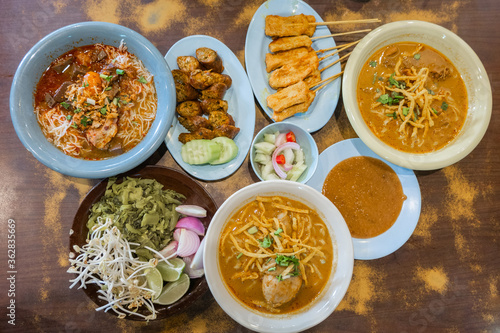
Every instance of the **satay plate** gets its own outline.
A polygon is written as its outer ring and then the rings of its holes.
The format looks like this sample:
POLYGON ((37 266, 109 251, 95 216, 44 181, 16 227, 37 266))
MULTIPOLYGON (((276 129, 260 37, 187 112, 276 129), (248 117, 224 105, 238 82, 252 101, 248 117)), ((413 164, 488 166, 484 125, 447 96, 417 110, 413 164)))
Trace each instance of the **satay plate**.
POLYGON ((166 54, 165 58, 171 70, 178 69, 177 56, 195 56, 198 48, 207 47, 216 51, 222 60, 224 68, 223 74, 229 75, 232 80, 232 85, 226 92, 223 99, 228 102, 228 113, 233 117, 236 126, 241 129, 234 139, 238 149, 238 154, 234 159, 227 163, 219 165, 191 165, 184 162, 181 155, 182 144, 178 139, 179 134, 187 131, 178 121, 175 117, 165 140, 168 150, 177 163, 190 175, 201 180, 212 181, 226 178, 235 172, 242 164, 248 152, 253 138, 255 122, 255 105, 251 87, 243 66, 233 52, 224 44, 215 38, 203 35, 193 35, 182 39, 175 43, 166 54))
MULTIPOLYGON (((262 4, 255 13, 248 28, 245 46, 245 62, 248 75, 255 96, 261 107, 267 115, 272 120, 273 111, 267 105, 266 98, 277 91, 269 86, 268 80, 270 73, 266 73, 265 55, 270 52, 268 46, 272 39, 265 35, 265 16, 270 15, 290 16, 302 14, 315 16, 317 22, 323 22, 322 18, 309 5, 302 1, 290 0, 271 0, 262 4)), ((339 99, 341 82, 339 78, 318 90, 315 99, 309 108, 307 112, 297 114, 282 121, 295 124, 310 132, 314 132, 320 129, 329 121, 335 110, 339 99)), ((320 61, 319 70, 325 69, 321 74, 322 80, 333 76, 341 71, 340 63, 327 67, 340 58, 337 54, 320 61)), ((318 39, 313 41, 312 47, 316 50, 328 49, 336 46, 335 41, 332 37, 318 39)), ((330 30, 325 26, 318 26, 313 37, 331 35, 330 30)), ((335 51, 331 51, 318 55, 321 57, 335 51)))

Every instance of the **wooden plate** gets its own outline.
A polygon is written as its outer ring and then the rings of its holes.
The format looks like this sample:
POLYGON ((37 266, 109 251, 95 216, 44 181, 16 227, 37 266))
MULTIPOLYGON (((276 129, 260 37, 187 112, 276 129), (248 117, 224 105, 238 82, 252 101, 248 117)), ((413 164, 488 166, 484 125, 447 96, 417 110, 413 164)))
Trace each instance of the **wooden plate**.
MULTIPOLYGON (((117 182, 121 182, 125 176, 137 178, 145 178, 154 179, 163 184, 165 189, 171 189, 185 196, 184 204, 191 204, 201 206, 207 210, 207 217, 200 219, 207 229, 210 222, 218 207, 213 199, 207 191, 197 182, 188 176, 173 169, 157 166, 148 166, 138 171, 133 171, 117 176, 117 182)), ((73 232, 70 236, 69 246, 71 252, 74 252, 73 245, 83 246, 86 242, 88 231, 86 226, 90 209, 94 203, 98 202, 105 192, 108 181, 109 180, 105 179, 92 188, 83 200, 75 216, 72 228, 73 232)), ((208 290, 208 286, 204 276, 203 277, 191 280, 190 286, 187 293, 179 300, 173 304, 169 305, 162 305, 154 304, 157 311, 157 319, 163 319, 175 313, 185 310, 208 290)), ((97 293, 98 288, 94 285, 89 285, 84 290, 88 297, 92 299, 98 306, 102 306, 107 303, 97 298, 97 293)), ((142 318, 135 316, 127 316, 126 319, 142 320, 142 318)), ((149 314, 149 312, 141 308, 140 313, 149 314)), ((107 312, 115 314, 112 310, 107 312)))

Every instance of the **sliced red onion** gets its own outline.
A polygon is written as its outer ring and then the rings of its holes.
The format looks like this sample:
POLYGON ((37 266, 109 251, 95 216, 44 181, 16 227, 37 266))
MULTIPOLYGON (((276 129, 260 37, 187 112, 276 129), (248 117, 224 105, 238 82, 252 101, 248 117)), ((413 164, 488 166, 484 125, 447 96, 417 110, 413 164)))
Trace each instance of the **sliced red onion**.
POLYGON ((176 228, 184 228, 193 231, 199 235, 199 236, 203 236, 205 231, 204 225, 202 223, 198 218, 190 216, 179 219, 179 220, 176 225, 176 228))
POLYGON ((286 172, 290 171, 293 167, 293 165, 289 163, 284 163, 286 164, 281 165, 281 169, 282 167, 285 172, 286 172))
POLYGON ((195 254, 198 249, 200 245, 200 239, 198 235, 194 232, 190 230, 181 228, 180 234, 178 247, 177 250, 177 255, 181 257, 185 257, 195 254))
POLYGON ((285 142, 279 146, 275 149, 272 155, 272 164, 275 171, 278 176, 282 179, 286 179, 286 173, 281 169, 276 161, 276 157, 285 149, 289 148, 297 150, 300 149, 300 145, 294 142, 285 142))
POLYGON ((275 140, 275 146, 277 147, 281 145, 286 142, 286 133, 282 133, 278 135, 275 140))
POLYGON ((203 238, 197 251, 193 257, 193 259, 190 265, 190 268, 194 270, 204 269, 203 259, 204 247, 205 242, 205 238, 203 238))
POLYGON ((175 241, 179 241, 181 232, 181 229, 179 228, 177 229, 175 229, 173 235, 173 237, 175 241))
MULTIPOLYGON (((169 259, 177 255, 178 241, 174 240, 173 240, 164 248, 160 251, 158 252, 164 257, 167 259, 169 259)), ((154 256, 158 257, 160 256, 156 255, 154 256)))
POLYGON ((206 217, 207 213, 207 211, 203 208, 199 206, 195 205, 180 205, 175 208, 175 210, 179 213, 187 216, 198 217, 206 217))
POLYGON ((204 270, 203 268, 199 269, 195 269, 191 268, 192 263, 193 259, 194 256, 192 255, 187 257, 182 258, 182 259, 185 263, 185 265, 184 272, 187 273, 190 278, 198 278, 203 276, 204 274, 204 270))

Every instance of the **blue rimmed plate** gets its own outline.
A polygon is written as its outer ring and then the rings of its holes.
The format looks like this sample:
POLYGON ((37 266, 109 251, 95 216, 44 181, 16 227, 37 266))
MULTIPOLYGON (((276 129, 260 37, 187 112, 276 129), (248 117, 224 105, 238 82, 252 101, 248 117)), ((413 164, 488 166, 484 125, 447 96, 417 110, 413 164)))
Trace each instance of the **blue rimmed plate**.
MULTIPOLYGON (((292 0, 269 0, 261 5, 254 15, 247 31, 245 46, 245 62, 250 82, 257 100, 264 111, 271 119, 273 112, 267 105, 266 98, 276 91, 269 86, 268 79, 269 74, 265 68, 265 54, 269 52, 268 46, 272 39, 264 34, 265 22, 265 16, 270 15, 290 16, 300 14, 313 15, 317 22, 323 22, 322 18, 309 5, 302 1, 292 0)), ((340 94, 340 79, 338 79, 318 91, 316 97, 307 112, 298 114, 283 121, 294 124, 310 132, 314 132, 322 128, 329 120, 333 114, 337 105, 340 94)), ((337 45, 332 37, 316 39, 311 46, 316 50, 327 49, 337 45)), ((321 78, 325 79, 339 73, 342 66, 338 63, 326 69, 321 73, 321 78)), ((325 26, 318 26, 313 37, 331 35, 330 30, 325 26)), ((327 58, 320 63, 319 69, 321 70, 340 58, 336 55, 327 58)))
POLYGON ((377 259, 383 257, 392 253, 399 249, 411 236, 418 222, 421 209, 421 195, 419 185, 416 176, 412 170, 400 167, 381 158, 372 151, 358 138, 341 141, 329 147, 320 154, 317 168, 315 173, 307 184, 321 192, 325 179, 332 168, 340 162, 348 158, 356 156, 367 156, 379 159, 391 167, 396 173, 403 187, 403 191, 407 198, 404 202, 399 216, 393 226, 379 236, 367 239, 353 238, 354 256, 355 259, 366 260, 377 259))
POLYGON ((251 87, 246 74, 240 62, 233 52, 224 44, 213 37, 201 35, 195 35, 181 39, 172 46, 165 57, 167 63, 172 70, 178 68, 177 63, 177 57, 190 55, 195 56, 196 49, 202 47, 207 47, 216 51, 222 60, 225 69, 223 74, 228 74, 232 80, 232 84, 225 94, 224 98, 228 103, 228 112, 234 119, 236 126, 240 128, 240 132, 234 139, 239 149, 238 154, 233 160, 227 163, 219 165, 191 165, 186 163, 182 160, 181 153, 182 144, 178 139, 179 134, 188 131, 175 118, 165 140, 168 149, 172 156, 183 169, 192 176, 201 180, 212 181, 228 177, 236 171, 242 164, 249 150, 253 138, 255 122, 255 105, 251 87))

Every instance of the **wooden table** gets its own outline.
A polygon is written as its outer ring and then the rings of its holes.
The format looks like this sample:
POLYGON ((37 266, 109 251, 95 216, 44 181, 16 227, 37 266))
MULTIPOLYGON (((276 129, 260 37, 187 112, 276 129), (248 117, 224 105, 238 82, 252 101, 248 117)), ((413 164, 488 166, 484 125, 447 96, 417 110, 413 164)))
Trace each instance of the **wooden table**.
MULTIPOLYGON (((0 331, 59 331, 66 332, 115 331, 133 332, 138 331, 201 332, 248 331, 226 315, 208 292, 187 311, 163 320, 148 323, 117 319, 114 315, 95 311, 95 306, 82 291, 68 289, 68 235, 74 215, 83 197, 97 181, 66 177, 40 164, 23 146, 14 132, 9 113, 9 92, 15 70, 24 55, 36 42, 49 33, 68 24, 90 20, 107 21, 127 26, 143 34, 164 54, 178 40, 189 35, 202 34, 213 36, 225 43, 244 64, 244 44, 248 24, 262 1, 233 0, 229 1, 204 0, 136 1, 98 0, 78 3, 52 0, 3 0, 0 13, 0 104, 1 135, 0 248, 0 331), (7 273, 8 233, 15 224, 15 274, 7 273), (10 304, 15 301, 15 326, 9 324, 10 304)), ((394 1, 316 0, 307 2, 327 21, 378 17, 385 23, 398 20, 417 19, 439 24, 457 33, 474 49, 486 68, 493 90, 493 114, 489 128, 482 141, 470 155, 454 165, 431 172, 416 172, 422 195, 422 210, 418 225, 413 235, 403 247, 389 256, 374 261, 355 261, 353 278, 346 295, 335 313, 310 331, 445 332, 500 332, 500 168, 500 60, 500 2, 495 0, 479 1, 432 1, 422 0, 394 1)), ((341 140, 356 137, 340 101, 334 115, 322 129, 313 134, 320 151, 341 140)), ((220 205, 232 192, 257 181, 247 159, 235 174, 221 181, 201 182, 220 205)), ((147 162, 181 170, 163 145, 147 162)), ((271 122, 256 103, 256 132, 271 122)), ((337 42, 351 40, 337 37, 337 42)))

